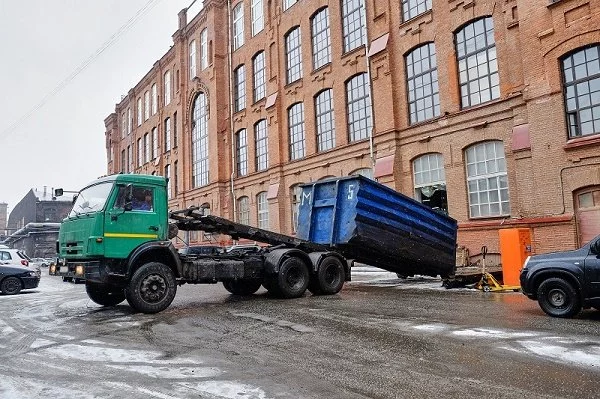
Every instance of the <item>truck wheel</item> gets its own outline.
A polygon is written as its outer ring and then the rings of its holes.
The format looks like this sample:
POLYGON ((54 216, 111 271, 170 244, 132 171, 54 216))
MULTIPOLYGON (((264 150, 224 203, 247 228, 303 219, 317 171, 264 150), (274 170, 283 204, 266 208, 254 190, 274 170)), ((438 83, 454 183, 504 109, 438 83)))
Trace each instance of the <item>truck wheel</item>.
POLYGON ((274 275, 274 281, 270 282, 273 289, 273 293, 283 298, 297 298, 302 296, 305 292, 308 286, 310 278, 309 270, 304 261, 296 257, 290 257, 283 261, 279 269, 279 273, 274 275))
POLYGON ((21 279, 20 281, 19 278, 10 276, 4 279, 1 284, 0 289, 4 294, 9 295, 13 295, 17 294, 21 291, 22 287, 21 279))
POLYGON ((177 287, 175 281, 175 277, 171 269, 162 263, 156 262, 150 262, 141 266, 133 275, 125 291, 126 298, 131 307, 143 313, 157 313, 167 308, 171 303, 175 296, 177 287))
POLYGON ((224 281, 223 284, 226 290, 232 294, 245 296, 254 294, 259 289, 261 285, 261 281, 249 280, 238 280, 236 281, 224 281))
POLYGON ((330 295, 338 293, 343 286, 345 279, 345 273, 344 268, 339 259, 333 256, 330 256, 322 261, 316 274, 312 276, 308 289, 315 295, 330 295))
POLYGON ((566 318, 574 316, 580 312, 581 308, 581 300, 577 291, 570 283, 561 278, 555 277, 544 280, 537 289, 538 302, 542 310, 549 315, 555 317, 561 317, 566 318))
POLYGON ((113 287, 102 284, 97 284, 86 282, 86 291, 90 299, 97 304, 108 307, 115 306, 119 304, 125 300, 125 295, 123 289, 117 289, 113 287))

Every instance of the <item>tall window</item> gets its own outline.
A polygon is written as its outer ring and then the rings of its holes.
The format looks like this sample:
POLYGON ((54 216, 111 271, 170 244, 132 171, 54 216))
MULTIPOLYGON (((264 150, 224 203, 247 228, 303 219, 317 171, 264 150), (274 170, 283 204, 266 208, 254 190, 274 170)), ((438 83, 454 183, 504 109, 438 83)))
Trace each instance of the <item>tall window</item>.
POLYGON ((287 68, 287 83, 291 83, 301 78, 302 76, 301 43, 300 28, 296 27, 285 36, 287 68))
POLYGON ((244 44, 244 20, 243 3, 241 2, 235 6, 232 13, 233 15, 233 45, 234 51, 240 47, 244 44))
POLYGON ((600 45, 595 45, 575 51, 562 59, 565 99, 568 123, 569 137, 571 138, 600 133, 600 61, 599 57, 600 45))
POLYGON ((155 159, 158 155, 158 150, 159 152, 158 145, 158 130, 155 126, 152 130, 152 157, 150 158, 155 159))
POLYGON ((335 124, 333 108, 333 100, 332 89, 326 89, 319 93, 315 98, 316 126, 317 124, 317 138, 318 150, 319 152, 328 150, 334 148, 335 144, 335 124))
POLYGON ((342 18, 343 28, 344 48, 344 52, 348 52, 364 44, 365 41, 363 36, 364 34, 363 29, 364 11, 363 0, 342 0, 342 18))
POLYGON ((150 92, 148 91, 147 90, 144 94, 144 120, 145 120, 149 119, 150 115, 150 92))
POLYGON ((251 7, 252 29, 252 36, 254 36, 258 33, 263 30, 264 26, 263 9, 263 0, 252 0, 251 7))
POLYGON ((290 160, 295 160, 303 158, 305 155, 305 141, 304 118, 304 110, 303 103, 297 103, 288 108, 288 120, 290 155, 290 160))
POLYGON ((403 21, 406 21, 415 17, 431 9, 432 7, 432 0, 402 0, 403 21))
POLYGON ((267 192, 265 191, 257 194, 257 214, 258 228, 265 229, 269 229, 269 213, 267 196, 267 192))
POLYGON ((201 31, 200 36, 200 57, 201 69, 203 70, 207 68, 208 66, 208 45, 207 34, 207 30, 206 28, 201 31))
POLYGON ((499 87, 499 82, 493 21, 491 17, 487 17, 468 24, 458 31, 455 36, 459 73, 459 78, 461 94, 461 103, 463 108, 472 106, 499 98, 500 94, 499 87))
POLYGON ((147 134, 144 134, 144 162, 146 162, 146 163, 150 161, 151 153, 150 142, 149 133, 145 133, 147 134))
POLYGON ((152 107, 152 115, 154 115, 157 113, 158 109, 158 98, 157 85, 155 84, 153 84, 151 88, 152 102, 151 109, 152 107))
POLYGON ((164 75, 164 104, 165 106, 170 104, 171 98, 171 76, 170 71, 166 71, 164 75))
POLYGON ((139 126, 142 124, 143 120, 143 114, 142 99, 140 96, 137 101, 137 125, 139 126))
POLYGON ((249 199, 247 196, 243 196, 238 199, 238 205, 237 203, 238 211, 238 222, 242 224, 249 225, 250 223, 249 217, 250 215, 249 203, 249 199))
POLYGON ((236 133, 236 156, 237 172, 238 176, 243 176, 247 175, 248 169, 248 159, 247 133, 246 129, 242 129, 236 133))
POLYGON ((371 102, 369 84, 366 73, 362 73, 352 78, 346 83, 348 118, 348 125, 349 141, 351 142, 367 138, 372 127, 371 102))
POLYGON ((429 43, 416 48, 406 55, 406 61, 408 92, 410 123, 417 123, 440 115, 440 106, 436 58, 435 47, 433 43, 429 43))
POLYGON ((246 101, 245 78, 245 67, 243 64, 234 70, 234 112, 240 111, 246 107, 246 101))
POLYGON ((253 96, 254 102, 258 101, 266 96, 266 76, 265 59, 265 55, 264 51, 260 51, 253 59, 253 96))
POLYGON ((173 148, 176 148, 178 145, 178 139, 177 120, 177 111, 175 111, 173 115, 173 148))
POLYGON ((171 169, 170 171, 171 165, 167 164, 165 167, 164 171, 164 175, 167 180, 167 195, 168 199, 172 198, 171 183, 171 169))
POLYGON ((143 154, 144 147, 143 146, 143 142, 141 138, 140 137, 137 141, 137 153, 138 163, 138 167, 141 167, 143 164, 144 155, 143 154))
POLYGON ((121 138, 124 138, 126 134, 127 130, 127 117, 125 112, 123 112, 122 115, 122 119, 121 134, 121 138))
POLYGON ((128 122, 127 133, 128 135, 131 134, 133 126, 133 123, 132 112, 131 108, 128 108, 127 111, 127 115, 128 122))
POLYGON ((330 38, 329 15, 328 8, 326 7, 313 16, 311 21, 312 31, 313 62, 313 68, 316 69, 330 62, 331 62, 331 42, 330 38))
POLYGON ((268 169, 268 143, 267 124, 265 119, 258 121, 254 126, 255 145, 256 151, 256 171, 260 171, 268 169))
POLYGON ((299 209, 301 201, 302 191, 302 187, 298 184, 291 187, 290 192, 291 190, 291 199, 292 221, 292 232, 295 233, 297 232, 298 224, 298 219, 299 209))
POLYGON ((173 185, 174 193, 175 197, 178 193, 178 161, 175 161, 174 164, 174 183, 173 185))
POLYGON ((209 181, 208 130, 207 98, 205 93, 202 92, 195 98, 192 119, 192 171, 193 187, 198 187, 207 185, 209 181))
POLYGON ((164 122, 164 143, 165 149, 164 147, 165 152, 170 150, 171 148, 171 120, 170 118, 166 118, 164 122))
POLYGON ((190 79, 193 79, 196 75, 196 41, 192 40, 189 45, 189 71, 190 79))
POLYGON ((283 3, 284 11, 286 10, 296 3, 297 3, 298 0, 283 0, 283 3))
POLYGON ((469 195, 470 217, 474 218, 494 216, 509 215, 510 213, 507 172, 503 143, 500 141, 487 141, 469 147, 466 151, 466 164, 467 182, 469 195))
POLYGON ((127 171, 126 152, 126 151, 124 148, 121 152, 121 173, 126 173, 127 171))
MULTIPOLYGON (((128 145, 127 150, 127 155, 128 163, 127 161, 128 166, 127 173, 129 173, 133 172, 134 166, 134 161, 133 152, 134 150, 132 146, 130 145, 128 145)), ((138 147, 140 144, 141 140, 138 139, 138 147)))
POLYGON ((413 161, 414 186, 415 198, 420 202, 434 209, 439 209, 447 212, 448 209, 447 204, 446 185, 443 158, 442 154, 436 153, 434 154, 428 154, 421 156, 413 161))

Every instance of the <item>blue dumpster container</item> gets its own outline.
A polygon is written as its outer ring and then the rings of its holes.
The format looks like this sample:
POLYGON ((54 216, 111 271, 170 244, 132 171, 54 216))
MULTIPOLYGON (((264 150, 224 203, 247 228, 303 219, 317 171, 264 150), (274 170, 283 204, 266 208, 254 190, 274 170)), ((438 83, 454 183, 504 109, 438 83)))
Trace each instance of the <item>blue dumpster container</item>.
POLYGON ((445 214, 435 211, 419 202, 373 180, 360 176, 353 176, 323 180, 303 185, 299 209, 297 238, 325 245, 342 253, 346 258, 408 276, 417 274, 422 275, 449 277, 454 274, 456 259, 457 222, 445 214))

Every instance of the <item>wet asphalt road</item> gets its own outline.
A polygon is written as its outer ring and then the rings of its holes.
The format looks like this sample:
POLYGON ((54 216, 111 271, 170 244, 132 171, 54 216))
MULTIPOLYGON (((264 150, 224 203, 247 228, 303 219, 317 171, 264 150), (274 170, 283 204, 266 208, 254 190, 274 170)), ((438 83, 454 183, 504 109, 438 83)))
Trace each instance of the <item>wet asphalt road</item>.
POLYGON ((0 398, 225 398, 232 399, 273 398, 531 398, 554 397, 588 398, 599 397, 600 357, 600 312, 589 310, 572 320, 555 319, 545 316, 536 304, 519 293, 484 293, 472 290, 444 290, 439 281, 397 280, 392 273, 357 272, 339 295, 322 297, 307 296, 293 301, 270 298, 263 289, 249 299, 230 296, 221 285, 181 286, 172 307, 157 315, 136 314, 125 304, 109 309, 88 302, 84 286, 65 283, 44 273, 40 287, 15 296, 0 296, 0 398))

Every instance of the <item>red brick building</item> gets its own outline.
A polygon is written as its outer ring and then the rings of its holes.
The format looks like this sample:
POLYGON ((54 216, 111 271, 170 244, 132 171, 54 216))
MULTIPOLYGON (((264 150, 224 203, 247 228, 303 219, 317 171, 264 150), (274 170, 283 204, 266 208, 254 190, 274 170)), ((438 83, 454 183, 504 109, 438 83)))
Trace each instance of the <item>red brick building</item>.
POLYGON ((179 15, 179 28, 173 35, 174 45, 123 99, 105 122, 109 173, 156 173, 170 177, 171 208, 207 204, 214 214, 289 234, 295 230, 296 185, 330 176, 364 174, 434 207, 446 210, 459 221, 459 243, 477 253, 482 244, 498 253, 498 228, 530 227, 536 253, 579 246, 600 232, 600 3, 594 0, 400 0, 341 0, 334 2, 319 0, 242 0, 232 1, 204 0, 204 8, 189 21, 184 9, 179 15))

